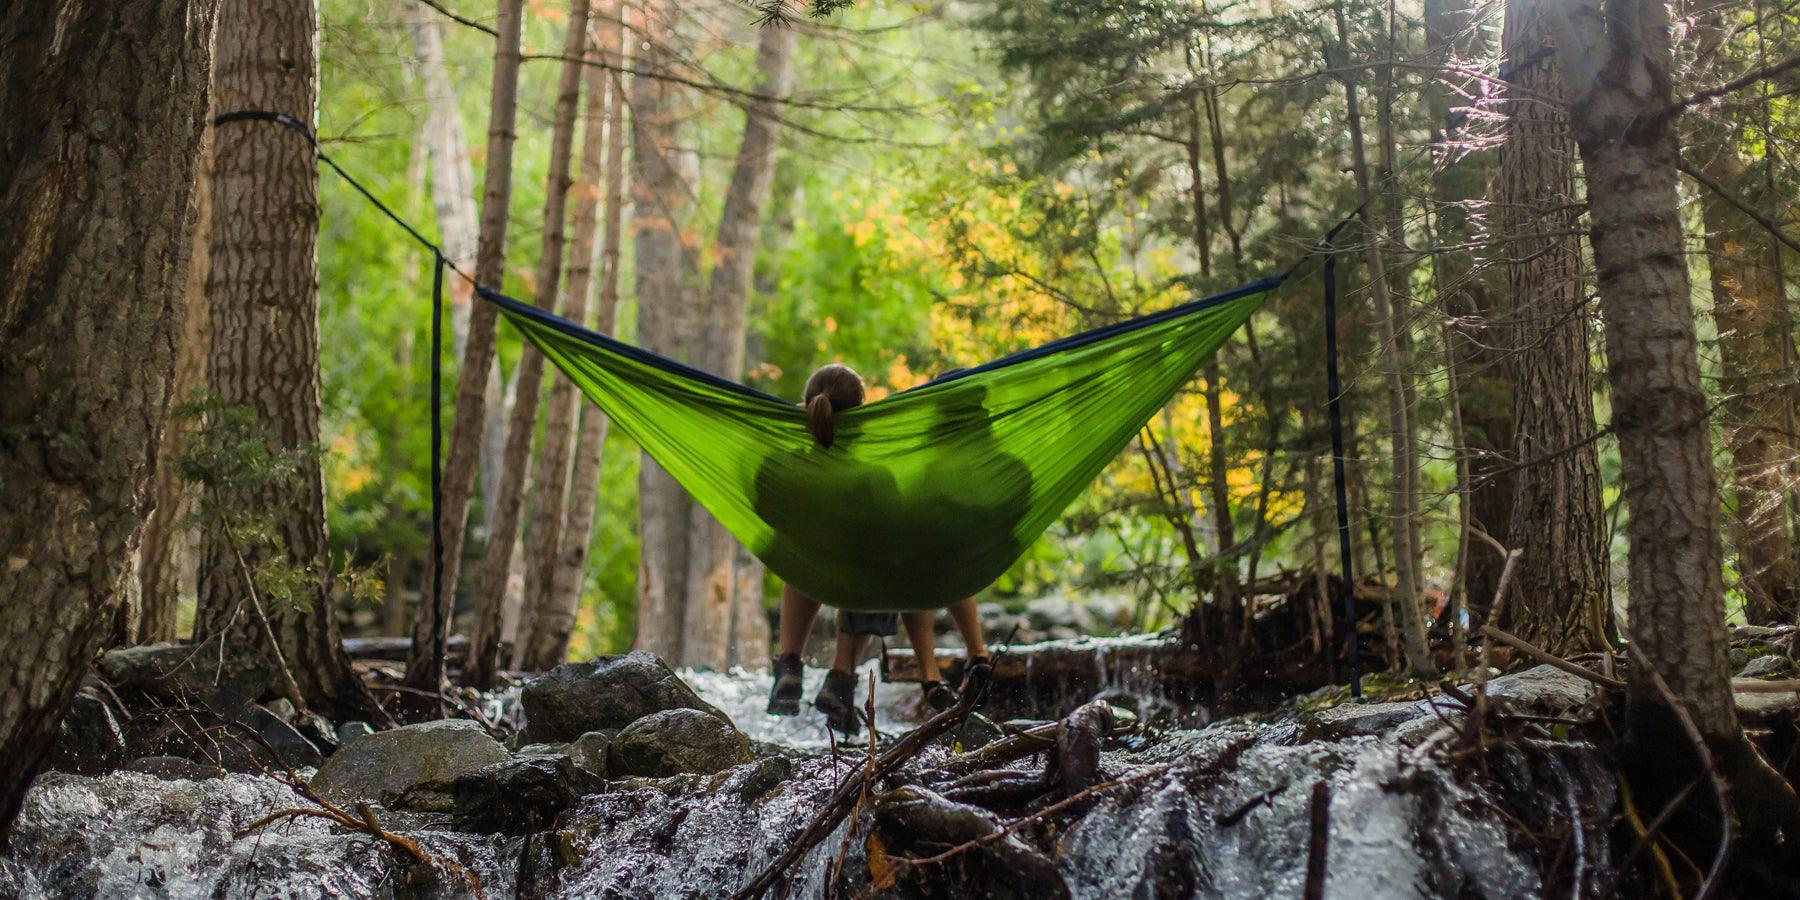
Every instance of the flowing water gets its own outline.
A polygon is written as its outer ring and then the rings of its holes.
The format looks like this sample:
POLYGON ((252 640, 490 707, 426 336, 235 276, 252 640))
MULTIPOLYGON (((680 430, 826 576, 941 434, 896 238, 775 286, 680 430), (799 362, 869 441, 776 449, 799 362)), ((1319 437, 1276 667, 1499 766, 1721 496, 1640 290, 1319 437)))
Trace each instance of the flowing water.
MULTIPOLYGON (((1610 852, 1600 830, 1567 829, 1569 820, 1602 821, 1610 813, 1614 787, 1596 750, 1577 741, 1519 741, 1490 758, 1480 779, 1443 761, 1448 724, 1458 717, 1420 701, 1289 715, 1265 722, 1231 720, 1131 741, 1101 758, 1105 777, 1139 775, 1137 783, 1106 792, 1053 842, 1056 870, 1073 897, 1299 897, 1306 876, 1315 783, 1329 786, 1325 896, 1351 898, 1472 897, 1545 897, 1544 860, 1559 853, 1558 892, 1601 884, 1610 852), (1521 821, 1541 836, 1537 844, 1518 832, 1521 821), (1563 835, 1546 848, 1541 835, 1563 835)), ((784 849, 855 759, 832 754, 814 716, 778 719, 762 714, 766 675, 690 673, 693 686, 767 748, 758 760, 715 775, 615 782, 564 815, 552 830, 527 837, 463 833, 427 815, 384 811, 383 824, 476 874, 488 897, 726 897, 784 849)), ((291 789, 271 779, 246 775, 189 781, 115 772, 98 778, 49 773, 33 788, 0 865, 0 897, 460 897, 474 894, 463 880, 403 861, 384 846, 318 819, 295 819, 238 837, 254 819, 297 804, 291 789)), ((798 866, 788 897, 825 897, 829 866, 856 876, 869 870, 861 840, 846 840, 843 825, 798 866)), ((877 685, 880 724, 887 733, 906 729, 917 715, 916 686, 877 685)), ((908 770, 910 780, 928 780, 949 751, 933 748, 908 770)), ((1550 676, 1511 685, 1516 694, 1571 689, 1550 676)), ((936 884, 935 896, 963 894, 950 882, 936 884)), ((1036 896, 1036 888, 1014 884, 1011 896, 1036 896)))

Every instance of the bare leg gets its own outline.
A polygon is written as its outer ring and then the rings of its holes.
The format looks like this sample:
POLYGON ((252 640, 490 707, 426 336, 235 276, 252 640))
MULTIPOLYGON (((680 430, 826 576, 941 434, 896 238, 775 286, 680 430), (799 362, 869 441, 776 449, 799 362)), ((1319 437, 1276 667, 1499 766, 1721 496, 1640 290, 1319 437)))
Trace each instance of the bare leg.
POLYGON ((983 635, 979 616, 974 598, 968 598, 948 606, 948 611, 965 645, 967 658, 989 656, 983 635))
POLYGON ((779 632, 779 655, 798 655, 802 653, 821 604, 788 585, 784 585, 780 603, 779 632))
POLYGON ((902 619, 909 641, 917 658, 921 679, 928 682, 941 680, 935 655, 934 612, 927 612, 902 613, 902 619))
POLYGON ((837 635, 831 668, 838 671, 851 672, 868 644, 870 635, 851 635, 842 630, 840 621, 840 629, 837 635))

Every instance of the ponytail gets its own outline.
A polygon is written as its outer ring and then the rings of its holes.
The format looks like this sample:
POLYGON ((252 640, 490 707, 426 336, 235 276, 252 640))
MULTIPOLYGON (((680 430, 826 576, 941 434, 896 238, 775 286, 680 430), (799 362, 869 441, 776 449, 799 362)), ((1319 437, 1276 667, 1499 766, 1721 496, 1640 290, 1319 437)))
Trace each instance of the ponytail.
POLYGON ((833 445, 835 438, 835 413, 861 405, 865 398, 865 389, 861 378, 855 371, 841 364, 831 364, 818 369, 808 380, 804 394, 804 404, 809 431, 818 445, 827 448, 833 445))
POLYGON ((834 441, 834 411, 832 402, 828 393, 819 393, 806 402, 806 409, 809 430, 817 443, 822 447, 830 448, 834 441))

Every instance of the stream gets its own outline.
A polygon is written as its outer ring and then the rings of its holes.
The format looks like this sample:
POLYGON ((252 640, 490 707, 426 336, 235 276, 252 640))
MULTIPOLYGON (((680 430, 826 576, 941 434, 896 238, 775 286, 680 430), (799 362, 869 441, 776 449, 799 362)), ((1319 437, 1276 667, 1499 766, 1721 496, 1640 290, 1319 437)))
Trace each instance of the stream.
MULTIPOLYGON (((867 892, 871 896, 1286 898, 1303 896, 1309 853, 1323 839, 1325 896, 1349 898, 1521 898, 1597 892, 1614 854, 1604 823, 1613 815, 1617 788, 1595 746, 1548 731, 1511 740, 1473 766, 1453 763, 1463 712, 1441 699, 1312 708, 1304 701, 1262 718, 1241 717, 1110 741, 1099 759, 1103 777, 1130 782, 1101 791, 1027 846, 1024 831, 867 892), (1322 796, 1329 823, 1315 829, 1315 806, 1322 796), (1015 860, 1050 860, 1050 875, 1015 860)), ((817 716, 781 719, 765 715, 766 674, 682 672, 700 696, 726 713, 758 748, 753 760, 711 775, 616 779, 564 812, 549 829, 526 835, 469 833, 437 814, 381 809, 381 824, 474 873, 487 897, 727 897, 784 850, 857 758, 845 747, 835 757, 817 716)), ((121 771, 93 777, 54 772, 39 777, 0 861, 0 898, 465 897, 476 893, 465 881, 399 858, 385 846, 319 818, 293 818, 239 837, 251 821, 297 803, 293 789, 270 777, 241 774, 187 781, 121 771)), ((857 896, 890 860, 870 861, 864 832, 846 840, 847 823, 803 857, 788 887, 788 897, 857 896)), ((1551 669, 1535 669, 1493 681, 1491 695, 1538 716, 1569 716, 1590 700, 1586 684, 1551 669)), ((891 735, 919 721, 916 686, 883 683, 876 692, 879 727, 891 735)), ((933 746, 901 771, 894 782, 927 787, 954 750, 933 746)), ((1014 765, 1043 766, 1041 756, 1014 765)))

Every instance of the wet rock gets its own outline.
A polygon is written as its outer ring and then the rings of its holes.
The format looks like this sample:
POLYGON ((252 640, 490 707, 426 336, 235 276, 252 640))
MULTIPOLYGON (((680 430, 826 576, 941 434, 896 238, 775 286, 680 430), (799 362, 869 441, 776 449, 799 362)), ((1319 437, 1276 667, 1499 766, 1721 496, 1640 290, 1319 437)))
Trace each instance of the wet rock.
POLYGON ((235 652, 228 648, 222 653, 217 640, 201 644, 158 644, 112 650, 102 656, 99 668, 108 681, 122 691, 141 691, 171 702, 198 702, 221 715, 234 715, 245 705, 268 693, 274 672, 260 654, 235 652))
POLYGON ((1310 726, 1313 734, 1327 738, 1340 738, 1361 735, 1380 735, 1424 715, 1426 709, 1414 702, 1361 703, 1347 702, 1334 707, 1302 713, 1300 719, 1310 726))
POLYGON ((986 716, 974 711, 963 721, 939 738, 939 743, 958 752, 966 752, 981 748, 1005 736, 1005 730, 986 716))
POLYGON ((143 757, 133 761, 126 767, 126 771, 141 773, 165 780, 199 780, 221 777, 222 771, 216 767, 203 764, 183 757, 158 755, 143 757))
POLYGON ((270 701, 266 706, 267 710, 283 721, 292 723, 297 713, 293 703, 284 697, 270 701))
POLYGON ((786 756, 773 755, 759 758, 754 765, 745 767, 732 774, 723 787, 748 804, 770 793, 794 776, 794 762, 786 756))
POLYGON ((336 728, 335 733, 337 741, 340 745, 348 742, 354 739, 375 733, 373 728, 369 723, 362 721, 349 721, 341 724, 336 728))
POLYGON ((75 695, 58 726, 57 736, 43 766, 48 770, 69 772, 92 776, 111 770, 125 760, 127 751, 125 737, 110 705, 99 692, 90 687, 83 687, 75 695))
POLYGON ((330 721, 317 713, 308 712, 300 715, 292 723, 296 730, 324 754, 328 755, 333 752, 341 742, 337 735, 337 730, 330 721))
POLYGON ((606 729, 621 729, 652 713, 676 709, 697 710, 724 719, 724 714, 698 697, 659 657, 642 651, 559 666, 524 686, 521 699, 527 722, 525 734, 528 741, 571 741, 588 732, 606 729))
POLYGON ((1540 665, 1529 669, 1494 679, 1487 685, 1488 696, 1507 702, 1514 711, 1549 716, 1564 716, 1584 706, 1593 698, 1596 688, 1591 681, 1547 665, 1540 665))
POLYGON ((256 772, 265 767, 277 771, 283 766, 296 768, 320 766, 324 760, 318 748, 298 730, 269 708, 256 704, 249 704, 238 716, 238 720, 256 731, 276 754, 276 760, 261 759, 267 755, 266 749, 252 741, 248 750, 233 742, 228 742, 224 761, 231 771, 256 772))
POLYGON ((709 774, 750 760, 750 746, 747 738, 722 717, 693 709, 668 709, 642 717, 623 730, 610 745, 608 756, 608 772, 615 776, 629 775, 661 777, 684 773, 709 774))
POLYGON ((449 785, 453 815, 466 826, 479 831, 502 831, 520 833, 539 830, 586 795, 600 792, 604 787, 603 780, 575 763, 569 755, 558 754, 516 757, 456 778, 449 785))
POLYGON ((608 778, 607 759, 612 738, 608 733, 595 731, 584 734, 568 745, 568 753, 575 764, 599 778, 608 778))
POLYGON ((569 744, 558 742, 554 743, 533 743, 523 745, 512 751, 517 755, 522 756, 541 756, 564 755, 568 753, 569 744))
POLYGON ((385 792, 398 794, 415 785, 427 782, 450 782, 459 777, 510 758, 504 748, 477 725, 467 720, 441 720, 406 726, 346 741, 315 775, 310 786, 328 799, 355 799, 380 800, 385 792))
POLYGON ((993 837, 1002 828, 992 813, 971 805, 953 802, 927 789, 907 785, 884 794, 876 801, 875 816, 880 833, 891 847, 909 848, 919 842, 930 842, 930 846, 955 846, 978 840, 986 841, 957 860, 938 864, 916 874, 928 884, 950 877, 956 877, 960 895, 994 898, 1067 898, 1071 894, 1055 862, 1015 834, 993 837))
POLYGON ((1734 670, 1739 670, 1749 663, 1752 658, 1748 650, 1740 647, 1731 647, 1728 652, 1728 664, 1734 670))
POLYGON ((1752 659, 1744 666, 1739 675, 1746 678, 1776 678, 1788 676, 1794 672, 1794 666, 1791 660, 1781 654, 1766 654, 1752 659))

